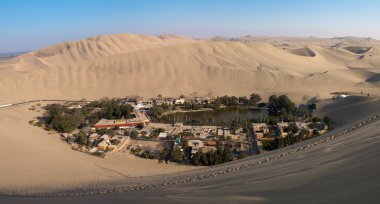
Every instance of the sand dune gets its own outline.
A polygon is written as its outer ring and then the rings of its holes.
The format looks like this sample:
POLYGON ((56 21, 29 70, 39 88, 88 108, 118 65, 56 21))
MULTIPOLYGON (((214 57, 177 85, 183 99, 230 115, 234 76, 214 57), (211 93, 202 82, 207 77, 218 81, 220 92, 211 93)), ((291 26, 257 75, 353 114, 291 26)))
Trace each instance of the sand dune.
MULTIPOLYGON (((132 179, 128 177, 114 182, 121 184, 117 189, 122 192, 104 195, 35 197, 0 196, 0 201, 6 203, 102 203, 106 202, 119 203, 131 202, 180 203, 192 203, 196 202, 209 203, 229 202, 234 203, 249 203, 253 201, 259 203, 331 203, 370 203, 378 198, 379 175, 378 168, 379 164, 380 124, 379 120, 361 126, 331 140, 324 140, 332 135, 338 135, 354 125, 357 127, 358 122, 380 113, 380 98, 360 97, 350 97, 337 101, 327 101, 320 103, 317 114, 330 115, 338 125, 336 129, 328 134, 287 147, 259 155, 213 167, 200 169, 196 171, 163 176, 145 177, 132 179), (145 186, 154 184, 160 186, 153 189, 128 191, 122 191, 130 186, 145 186), (205 175, 213 175, 202 179, 195 179, 205 175), (230 169, 235 169, 227 173, 219 174, 230 169), (179 183, 177 182, 190 179, 188 182, 179 183), (160 184, 169 184, 164 187, 160 184)), ((7 166, 0 171, 1 179, 0 186, 7 184, 20 185, 28 179, 29 184, 35 182, 33 192, 38 192, 36 186, 43 184, 57 184, 64 189, 62 184, 77 184, 86 179, 95 182, 91 178, 103 179, 109 181, 120 179, 119 175, 93 165, 99 162, 86 155, 68 150, 51 135, 33 134, 42 130, 26 124, 18 131, 33 132, 32 136, 46 140, 49 146, 31 142, 30 147, 37 145, 38 149, 28 149, 25 143, 15 143, 18 150, 29 152, 28 161, 14 166, 7 166), (18 179, 13 179, 15 175, 19 175, 18 179), (110 177, 104 177, 107 172, 110 177), (28 165, 28 168, 20 168, 28 165)), ((18 117, 28 111, 27 106, 8 109, 1 114, 17 115, 15 118, 4 117, 0 119, 3 128, 19 121, 18 117)), ((112 163, 122 166, 132 172, 135 167, 126 163, 134 162, 129 160, 124 163, 112 163)), ((70 191, 66 193, 98 192, 99 188, 84 190, 70 191)), ((13 154, 9 159, 23 161, 19 154, 13 154)), ((113 169, 116 167, 103 162, 103 165, 113 169)), ((106 192, 107 186, 102 185, 101 192, 106 192)), ((7 134, 0 134, 5 138, 7 134)))
POLYGON ((32 105, 28 104, 5 109, 0 109, 0 139, 3 146, 0 150, 0 157, 3 164, 0 169, 0 194, 22 192, 40 192, 72 188, 82 186, 95 185, 98 183, 121 181, 127 178, 165 174, 194 169, 194 167, 169 164, 160 164, 155 160, 149 160, 136 157, 127 153, 119 152, 107 159, 100 158, 77 151, 71 150, 70 145, 59 139, 59 134, 49 134, 41 128, 30 125, 28 121, 40 116, 42 112, 38 105, 36 107, 39 112, 28 110, 32 105))
MULTIPOLYGON (((167 96, 177 96, 181 94, 216 95, 248 95, 255 91, 265 98, 272 94, 287 94, 297 102, 305 102, 314 97, 321 98, 331 97, 330 92, 342 91, 370 93, 372 95, 380 95, 380 59, 379 42, 372 39, 348 38, 321 39, 317 38, 260 38, 249 36, 237 39, 222 38, 195 40, 173 35, 155 36, 146 36, 126 34, 103 36, 59 44, 5 60, 0 63, 0 104, 36 99, 97 99, 103 97, 122 97, 134 94, 150 97, 160 94, 167 96), (364 52, 366 46, 372 48, 364 52)), ((56 190, 116 180, 129 181, 125 177, 155 175, 189 170, 190 167, 158 164, 154 161, 142 160, 119 153, 107 161, 81 153, 73 151, 55 135, 49 135, 41 129, 27 124, 29 120, 41 113, 31 112, 27 105, 0 110, 0 136, 3 146, 0 150, 1 157, 4 164, 0 170, 0 192, 42 192, 47 189, 56 190)), ((218 184, 230 186, 236 181, 248 189, 262 187, 266 191, 262 194, 257 193, 258 197, 250 197, 242 194, 238 199, 255 200, 266 200, 271 198, 267 192, 282 192, 296 191, 300 187, 312 188, 315 180, 321 179, 321 175, 329 177, 335 169, 342 169, 352 163, 368 157, 359 154, 348 161, 343 159, 369 146, 367 153, 373 153, 376 148, 358 140, 358 135, 366 141, 379 141, 371 137, 378 134, 378 128, 372 126, 349 136, 347 141, 341 139, 315 149, 316 155, 312 150, 305 153, 295 155, 291 164, 285 159, 273 163, 274 168, 258 168, 246 170, 228 177, 204 183, 204 189, 213 189, 218 184), (313 169, 316 164, 313 159, 318 159, 316 171, 302 171, 298 180, 291 176, 300 171, 300 166, 313 169), (265 181, 257 180, 268 174, 278 177, 265 181), (332 152, 341 155, 338 159, 322 153, 332 152), (279 175, 279 169, 288 171, 284 176, 279 175), (356 150, 352 144, 359 144, 356 150)), ((331 115, 338 124, 343 126, 361 119, 379 111, 379 99, 353 98, 342 102, 329 104, 321 108, 320 113, 331 115)), ((179 190, 171 188, 171 192, 184 193, 198 197, 201 202, 206 190, 187 192, 185 186, 179 190)), ((338 184, 348 186, 343 175, 353 176, 352 172, 334 171, 338 174, 342 173, 338 184)), ((359 170, 364 174, 377 175, 372 171, 356 166, 354 170, 359 170)), ((209 191, 215 195, 219 192, 228 193, 231 189, 223 191, 221 186, 217 191, 209 191)), ((224 197, 232 202, 237 199, 224 197)), ((279 154, 282 150, 270 154, 279 154)), ((178 201, 174 196, 171 201, 178 201)), ((314 188, 317 192, 322 188, 314 188)))
POLYGON ((356 39, 322 39, 280 38, 276 40, 269 38, 258 38, 254 40, 250 37, 232 40, 221 38, 217 40, 194 40, 173 35, 155 36, 147 36, 127 34, 94 37, 78 41, 59 44, 15 57, 0 64, 0 90, 2 94, 0 98, 1 103, 44 98, 66 99, 76 99, 81 98, 94 99, 106 96, 111 97, 121 97, 134 94, 150 97, 160 94, 168 96, 176 96, 181 94, 216 95, 228 94, 245 95, 255 92, 265 95, 276 93, 289 93, 305 100, 318 94, 323 96, 336 91, 367 92, 374 94, 380 94, 379 90, 374 86, 370 75, 365 78, 353 76, 359 72, 352 68, 359 68, 375 75, 380 64, 379 54, 375 46, 379 43, 373 40, 363 41, 356 39), (373 44, 372 49, 362 54, 365 58, 359 59, 357 55, 346 50, 347 47, 365 47, 369 44, 373 44), (340 46, 331 49, 332 44, 342 42, 340 46), (346 70, 334 72, 332 70, 346 70))
POLYGON ((108 35, 95 37, 73 42, 68 42, 56 45, 38 50, 32 53, 34 57, 43 58, 48 61, 61 60, 65 60, 65 62, 73 61, 90 60, 96 58, 113 55, 132 52, 141 50, 162 47, 191 42, 193 40, 174 35, 152 36, 125 34, 117 34, 115 35, 108 35))
POLYGON ((371 47, 362 47, 356 46, 352 46, 350 47, 346 47, 342 48, 345 49, 355 54, 361 54, 365 53, 371 49, 371 47))
POLYGON ((307 47, 302 47, 304 48, 292 49, 294 50, 289 50, 289 52, 294 54, 296 55, 308 57, 315 57, 316 55, 311 49, 307 47))
POLYGON ((380 74, 376 74, 374 75, 373 75, 365 80, 368 82, 380 82, 380 74))

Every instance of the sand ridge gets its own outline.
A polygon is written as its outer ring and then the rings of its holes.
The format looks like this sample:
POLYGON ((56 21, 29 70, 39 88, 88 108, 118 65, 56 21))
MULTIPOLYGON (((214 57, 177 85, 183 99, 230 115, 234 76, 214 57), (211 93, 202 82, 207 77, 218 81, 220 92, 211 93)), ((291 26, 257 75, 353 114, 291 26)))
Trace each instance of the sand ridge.
POLYGON ((379 72, 380 63, 379 42, 371 39, 342 38, 330 39, 308 38, 264 38, 248 36, 237 39, 207 39, 195 40, 174 35, 154 36, 125 34, 99 36, 78 41, 62 43, 18 56, 0 64, 0 102, 13 102, 22 100, 43 99, 76 99, 80 98, 95 99, 103 97, 122 97, 136 94, 147 97, 153 97, 159 94, 166 96, 177 96, 181 94, 216 95, 248 95, 254 91, 262 95, 285 92, 306 99, 311 98, 318 94, 323 95, 337 91, 364 92, 374 94, 379 94, 376 77, 379 72), (368 51, 358 54, 346 50, 347 47, 372 47, 368 51))
MULTIPOLYGON (((314 204, 322 200, 332 200, 331 196, 337 196, 331 191, 345 189, 356 193, 334 198, 335 201, 346 201, 352 199, 358 200, 357 194, 364 195, 375 192, 378 172, 374 165, 378 164, 379 123, 378 116, 380 109, 379 98, 361 97, 348 97, 348 98, 336 101, 324 101, 316 114, 326 114, 332 116, 337 123, 338 128, 325 135, 268 153, 209 168, 205 168, 186 173, 179 173, 168 176, 152 177, 142 177, 131 183, 123 183, 118 173, 107 181, 118 179, 122 184, 115 186, 101 186, 89 189, 93 194, 86 193, 88 189, 82 190, 65 191, 51 194, 47 197, 30 197, 31 201, 46 202, 66 202, 70 200, 74 203, 99 203, 109 199, 117 203, 121 203, 120 197, 129 200, 143 200, 148 203, 151 198, 158 199, 159 203, 180 201, 187 203, 197 201, 216 203, 223 199, 232 202, 243 199, 249 201, 255 200, 265 203, 269 201, 274 202, 281 198, 296 195, 291 201, 305 201, 312 196, 314 204), (307 195, 306 197, 300 196, 300 192, 307 195), (350 179, 346 179, 351 175, 357 175, 350 179), (187 199, 183 200, 183 195, 188 195, 187 199), (358 190, 357 185, 364 186, 358 190), (111 194, 98 196, 103 193, 111 194), (222 191, 224 196, 219 196, 222 191), (346 185, 351 183, 356 185, 346 185)), ((55 173, 59 170, 69 172, 79 168, 75 175, 69 175, 66 180, 76 180, 79 184, 82 178, 77 174, 84 170, 83 179, 91 176, 85 168, 89 168, 91 173, 98 168, 89 166, 58 165, 51 169, 36 168, 24 169, 11 173, 18 174, 23 171, 36 174, 43 173, 47 175, 55 173)), ((0 197, 0 200, 7 201, 11 203, 22 201, 24 197, 12 196, 10 197, 0 197)), ((104 168, 99 168, 113 175, 109 170, 120 172, 113 167, 102 164, 104 168)), ((25 114, 25 107, 18 107, 8 111, 14 115, 14 111, 25 114)), ((46 181, 56 185, 62 175, 56 173, 55 179, 46 181)), ((43 167, 46 160, 34 160, 36 167, 43 167)), ((61 147, 55 145, 51 147, 63 151, 61 147)), ((2 123, 6 123, 5 118, 0 118, 2 123)), ((56 150, 48 149, 54 155, 56 150)), ((34 180, 29 180, 24 185, 29 184, 34 180)), ((32 192, 18 191, 23 194, 32 192)), ((374 199, 366 196, 365 200, 374 199)), ((82 158, 75 158, 83 162, 82 158)), ((33 193, 40 193, 34 189, 33 193)), ((33 131, 29 127, 27 131, 33 131)), ((59 159, 57 163, 63 162, 59 159)), ((114 165, 118 162, 113 161, 114 165)))

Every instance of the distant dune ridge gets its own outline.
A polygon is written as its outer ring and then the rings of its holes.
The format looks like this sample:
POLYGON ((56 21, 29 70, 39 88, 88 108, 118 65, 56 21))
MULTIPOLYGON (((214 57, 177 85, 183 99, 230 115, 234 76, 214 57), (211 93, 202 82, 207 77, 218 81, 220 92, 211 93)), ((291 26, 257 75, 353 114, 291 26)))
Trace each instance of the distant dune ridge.
POLYGON ((102 97, 121 97, 134 94, 151 97, 161 94, 165 96, 176 96, 184 94, 210 95, 214 96, 227 94, 234 95, 246 95, 255 92, 265 95, 287 93, 300 102, 316 95, 323 97, 334 91, 348 91, 380 94, 379 85, 380 61, 380 42, 374 39, 349 37, 325 39, 317 38, 260 37, 248 36, 233 39, 221 37, 197 40, 175 35, 150 36, 127 34, 119 34, 93 37, 78 41, 62 43, 0 61, 0 103, 37 99, 77 99, 81 98, 94 99, 102 97))
POLYGON ((314 57, 317 55, 314 52, 314 51, 307 47, 301 47, 303 48, 292 49, 294 50, 289 50, 289 52, 300 56, 310 57, 314 57))

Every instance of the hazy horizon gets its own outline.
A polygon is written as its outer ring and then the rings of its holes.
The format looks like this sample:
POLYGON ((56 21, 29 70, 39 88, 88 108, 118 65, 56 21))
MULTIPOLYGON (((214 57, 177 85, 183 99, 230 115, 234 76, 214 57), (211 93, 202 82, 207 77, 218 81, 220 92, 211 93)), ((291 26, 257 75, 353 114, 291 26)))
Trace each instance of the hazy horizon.
MULTIPOLYGON (((267 36, 262 35, 258 35, 246 34, 248 35, 234 36, 225 36, 217 35, 202 37, 194 37, 182 35, 178 35, 181 36, 186 37, 190 37, 194 39, 204 39, 216 37, 225 37, 231 39, 236 38, 240 38, 246 36, 251 36, 261 38, 259 37, 277 38, 275 37, 282 38, 280 37, 291 38, 306 38, 313 37, 311 38, 331 39, 336 37, 341 38, 346 38, 344 37, 351 38, 349 37, 356 38, 370 38, 374 40, 378 40, 380 39, 370 37, 360 36, 335 36, 329 37, 309 36, 275 36, 265 35, 267 36)), ((0 55, 21 54, 34 51, 47 46, 53 45, 54 44, 49 44, 41 47, 38 47, 34 49, 24 50, 18 50, 12 51, 0 52, 0 55)), ((65 41, 59 41, 55 43, 60 43, 69 41, 73 41, 90 38, 93 37, 104 35, 122 34, 124 33, 104 33, 106 34, 102 34, 93 36, 82 37, 84 38, 73 39, 65 41)), ((179 34, 173 33, 165 33, 154 35, 141 33, 137 35, 148 35, 157 36, 169 34, 177 35, 179 34)), ((129 33, 132 34, 136 34, 134 33, 129 33)))
POLYGON ((177 203, 282 203, 377 203, 380 199, 380 60, 380 0, 108 0, 2 0, 0 6, 0 152, 3 165, 0 169, 0 203, 13 204, 67 203, 74 204, 177 203))
POLYGON ((380 19, 380 15, 376 10, 380 5, 380 1, 371 1, 367 0, 361 1, 349 0, 344 2, 339 0, 327 1, 306 1, 294 0, 283 2, 273 0, 265 1, 249 1, 245 0, 231 1, 224 0, 216 2, 208 0, 202 1, 176 1, 168 0, 164 1, 128 0, 124 1, 116 0, 105 1, 101 0, 92 1, 86 0, 76 1, 70 0, 62 2, 39 0, 33 1, 18 0, 9 2, 3 2, 0 11, 0 21, 2 28, 0 32, 0 53, 4 53, 33 50, 61 42, 74 40, 106 34, 125 33, 156 35, 171 33, 196 38, 202 38, 215 36, 236 37, 248 35, 261 36, 314 37, 327 38, 349 36, 380 39, 380 30, 375 19, 380 19))

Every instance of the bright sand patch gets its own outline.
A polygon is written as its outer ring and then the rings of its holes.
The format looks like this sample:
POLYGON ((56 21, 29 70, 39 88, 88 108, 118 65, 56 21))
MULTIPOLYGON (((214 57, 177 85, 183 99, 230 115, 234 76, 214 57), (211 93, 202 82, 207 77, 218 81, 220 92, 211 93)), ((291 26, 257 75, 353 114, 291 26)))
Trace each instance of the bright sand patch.
POLYGON ((124 177, 133 177, 157 175, 189 170, 194 169, 195 167, 171 164, 161 164, 156 160, 149 160, 136 157, 127 153, 119 152, 106 159, 100 158, 76 151, 72 150, 68 144, 60 140, 58 134, 49 134, 41 128, 30 125, 28 121, 41 114, 27 109, 32 105, 28 104, 10 108, 0 109, 0 139, 1 143, 0 156, 2 164, 0 170, 0 192, 14 192, 18 191, 35 192, 47 190, 52 190, 63 189, 94 184, 101 182, 123 181, 124 177))
POLYGON ((379 41, 360 39, 273 38, 262 39, 251 37, 233 41, 227 40, 222 41, 196 40, 170 35, 160 37, 128 34, 108 35, 59 44, 28 53, 0 63, 0 103, 9 103, 37 99, 98 99, 102 97, 123 97, 136 94, 146 97, 154 97, 158 95, 169 96, 189 95, 195 93, 202 96, 209 95, 224 95, 247 96, 254 92, 263 95, 288 93, 296 96, 297 102, 304 102, 318 94, 323 95, 338 91, 362 92, 380 95, 377 77, 380 71, 379 41), (345 47, 372 47, 369 51, 358 54, 346 50, 345 47))

